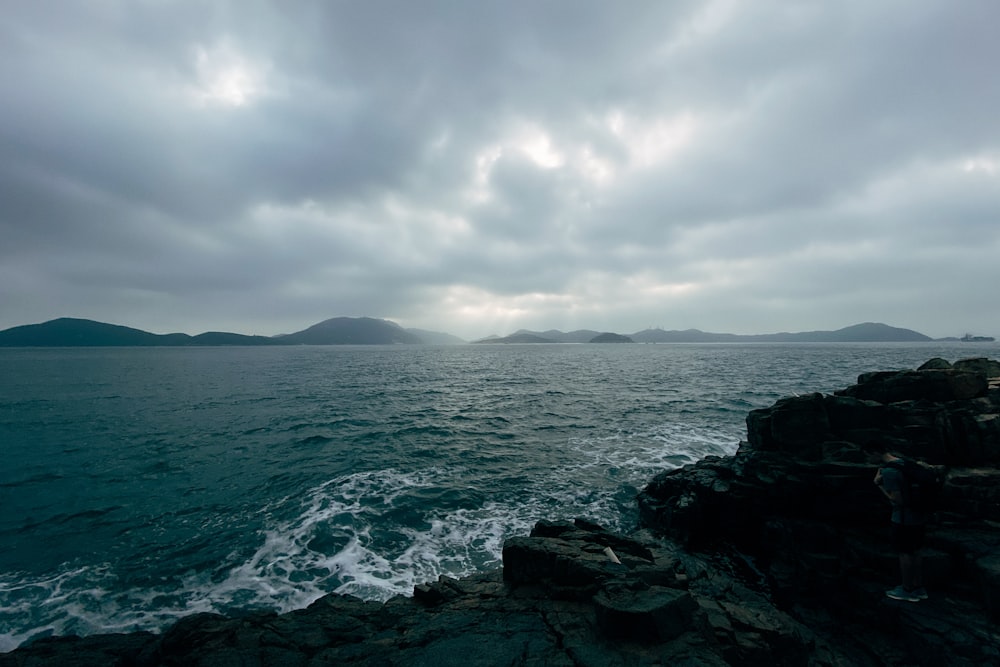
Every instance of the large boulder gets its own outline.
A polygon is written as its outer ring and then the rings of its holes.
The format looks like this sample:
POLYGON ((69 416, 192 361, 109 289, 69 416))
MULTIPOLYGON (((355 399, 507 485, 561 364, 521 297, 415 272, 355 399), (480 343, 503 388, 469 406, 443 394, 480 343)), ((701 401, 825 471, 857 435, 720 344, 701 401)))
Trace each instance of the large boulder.
POLYGON ((610 638, 656 643, 672 640, 694 627, 699 607, 690 591, 658 586, 638 588, 626 585, 607 586, 594 596, 597 622, 603 633, 610 638))
POLYGON ((953 366, 957 370, 976 373, 989 379, 994 378, 1000 378, 1000 361, 981 357, 979 358, 967 358, 956 361, 953 366))
POLYGON ((985 395, 988 389, 987 376, 979 372, 960 370, 952 368, 909 371, 871 373, 860 376, 858 384, 838 392, 839 395, 849 396, 865 400, 870 400, 885 404, 903 401, 920 401, 943 402, 969 399, 985 395))

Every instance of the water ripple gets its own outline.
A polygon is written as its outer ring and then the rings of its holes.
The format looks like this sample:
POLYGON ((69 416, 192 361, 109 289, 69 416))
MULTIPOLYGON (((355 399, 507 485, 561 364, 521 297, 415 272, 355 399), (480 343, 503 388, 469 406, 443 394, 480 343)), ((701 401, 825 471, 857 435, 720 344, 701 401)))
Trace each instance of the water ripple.
POLYGON ((968 352, 959 345, 738 345, 552 346, 437 347, 0 350, 0 440, 4 446, 0 492, 0 651, 34 636, 162 628, 176 617, 196 611, 233 611, 248 606, 288 611, 333 590, 375 600, 410 593, 415 583, 498 567, 504 538, 525 532, 538 520, 584 516, 621 530, 635 522, 634 495, 654 473, 734 450, 745 432, 745 414, 790 394, 838 389, 868 370, 915 367, 932 356, 957 359, 968 352))

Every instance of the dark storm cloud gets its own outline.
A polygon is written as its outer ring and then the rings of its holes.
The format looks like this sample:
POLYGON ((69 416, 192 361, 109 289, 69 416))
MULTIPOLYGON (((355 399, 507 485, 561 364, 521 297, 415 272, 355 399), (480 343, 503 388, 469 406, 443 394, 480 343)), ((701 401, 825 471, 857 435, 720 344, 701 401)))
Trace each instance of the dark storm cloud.
POLYGON ((334 315, 372 315, 473 336, 519 328, 603 328, 628 332, 650 325, 740 331, 833 328, 873 318, 939 335, 953 334, 924 305, 932 297, 960 328, 1000 333, 998 315, 980 307, 997 275, 1000 81, 991 72, 1000 50, 991 33, 1000 11, 986 0, 952 5, 935 2, 422 3, 120 2, 76 4, 8 3, 0 24, 0 328, 67 314, 159 330, 285 332, 334 315))

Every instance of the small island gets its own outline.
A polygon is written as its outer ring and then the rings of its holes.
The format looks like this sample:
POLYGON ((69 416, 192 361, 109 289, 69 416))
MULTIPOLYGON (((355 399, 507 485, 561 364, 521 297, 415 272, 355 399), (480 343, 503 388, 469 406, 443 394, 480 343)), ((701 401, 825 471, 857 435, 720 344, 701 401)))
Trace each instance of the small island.
POLYGON ((596 336, 589 341, 591 343, 635 343, 629 336, 613 333, 603 333, 596 336))

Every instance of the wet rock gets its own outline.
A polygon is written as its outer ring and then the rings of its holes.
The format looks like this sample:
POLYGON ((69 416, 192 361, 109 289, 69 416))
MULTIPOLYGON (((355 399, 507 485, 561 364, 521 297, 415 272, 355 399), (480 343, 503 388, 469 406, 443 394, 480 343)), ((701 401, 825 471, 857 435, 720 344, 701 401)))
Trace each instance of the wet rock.
MULTIPOLYGON (((771 602, 851 657, 846 664, 985 664, 996 660, 1000 646, 996 617, 1000 590, 997 565, 1000 561, 1000 391, 986 386, 984 373, 971 367, 993 369, 992 363, 975 362, 953 371, 936 362, 925 365, 927 370, 863 374, 858 384, 830 396, 816 394, 779 400, 773 407, 749 413, 747 439, 733 458, 704 460, 681 470, 658 474, 638 496, 642 523, 700 554, 739 554, 754 565, 755 590, 767 590, 771 602), (924 561, 925 579, 932 592, 930 601, 915 606, 886 599, 883 592, 897 583, 898 565, 885 536, 889 509, 872 482, 875 466, 870 453, 884 445, 948 470, 940 510, 931 526, 924 561), (887 634, 913 638, 902 655, 886 641, 887 634), (820 632, 822 617, 847 632, 820 632)), ((742 627, 732 605, 707 606, 709 622, 717 635, 742 627)), ((755 638, 724 639, 726 647, 743 646, 745 655, 756 655, 755 638)), ((767 646, 783 643, 790 652, 805 639, 787 637, 775 643, 773 635, 767 646)), ((754 631, 763 640, 766 630, 754 631)))
POLYGON ((859 383, 854 386, 836 393, 865 400, 872 400, 883 404, 904 401, 921 401, 944 402, 958 400, 965 400, 985 395, 988 388, 987 376, 979 372, 952 369, 950 370, 931 369, 924 370, 866 374, 859 377, 859 383))
POLYGON ((920 365, 917 370, 923 371, 924 370, 949 370, 953 368, 952 363, 944 359, 937 357, 935 357, 920 365))
POLYGON ((598 626, 605 635, 613 639, 624 639, 642 642, 657 643, 671 640, 692 628, 700 610, 692 595, 687 591, 658 586, 638 587, 623 585, 605 586, 594 598, 598 626))
POLYGON ((71 636, 43 638, 32 643, 29 648, 22 648, 6 654, 0 654, 0 667, 48 667, 55 665, 70 667, 91 667, 99 665, 127 665, 149 661, 157 643, 157 636, 150 633, 141 632, 130 634, 95 635, 86 637, 71 636))
POLYGON ((976 373, 986 378, 996 378, 1000 377, 1000 361, 986 358, 967 358, 956 361, 952 368, 957 370, 976 373))

